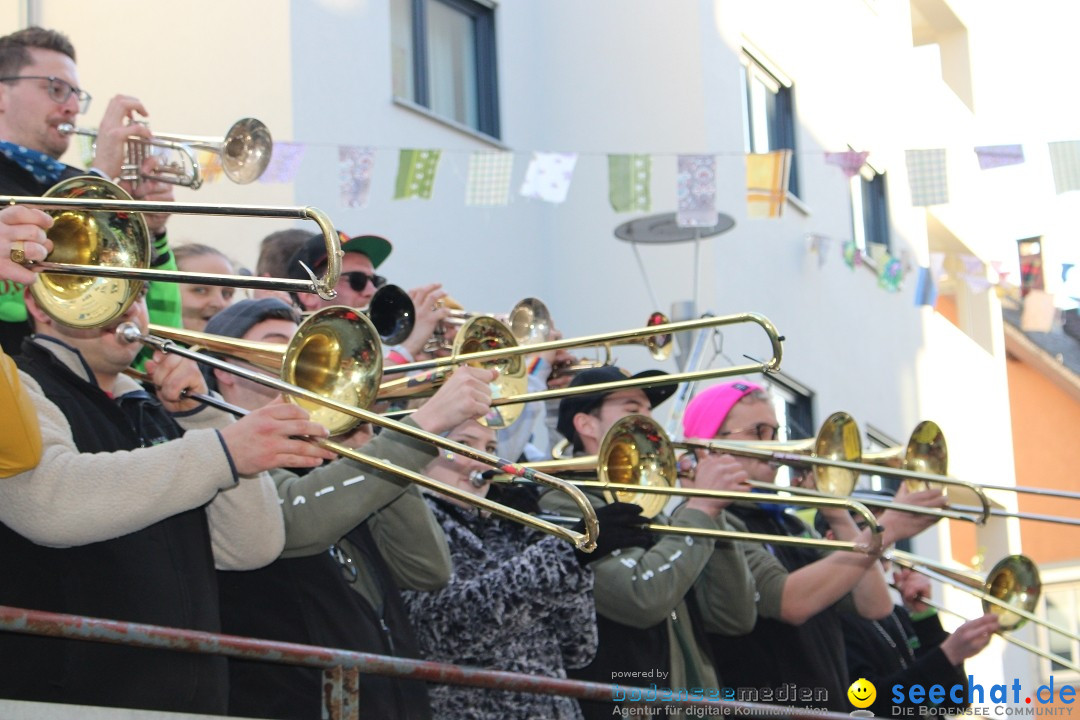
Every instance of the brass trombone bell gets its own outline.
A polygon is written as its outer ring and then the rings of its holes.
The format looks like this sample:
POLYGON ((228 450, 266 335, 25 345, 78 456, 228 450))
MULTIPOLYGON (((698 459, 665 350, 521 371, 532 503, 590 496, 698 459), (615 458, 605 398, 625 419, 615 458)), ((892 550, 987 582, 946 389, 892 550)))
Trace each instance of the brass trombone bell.
MULTIPOLYGON (((119 179, 136 182, 146 179, 197 189, 202 185, 203 180, 196 151, 206 151, 220 156, 223 173, 236 184, 248 184, 260 178, 270 162, 273 145, 271 134, 265 124, 255 118, 243 118, 232 125, 222 138, 187 135, 156 134, 149 140, 133 135, 127 142, 119 179), (180 158, 161 165, 156 175, 141 176, 140 171, 143 160, 154 147, 174 151, 180 158)), ((58 131, 66 135, 77 134, 97 139, 97 131, 76 127, 68 122, 58 125, 58 131)))
POLYGON ((22 261, 26 267, 40 266, 45 272, 30 288, 38 304, 60 323, 85 329, 105 326, 124 314, 141 290, 141 281, 161 281, 316 293, 325 299, 333 299, 341 270, 340 240, 329 217, 316 208, 163 203, 132 200, 129 194, 114 183, 92 175, 67 179, 50 188, 43 197, 0 196, 0 205, 28 205, 49 210, 55 221, 48 234, 55 248, 43 262, 22 261), (268 278, 149 269, 151 238, 141 213, 155 213, 259 217, 312 220, 319 226, 327 246, 327 269, 321 280, 307 267, 308 280, 268 278))
MULTIPOLYGON (((849 496, 853 490, 859 474, 886 475, 962 486, 972 492, 980 501, 982 507, 965 510, 954 508, 937 509, 885 500, 863 500, 866 505, 984 524, 989 519, 991 512, 990 501, 977 485, 953 478, 861 462, 860 435, 854 420, 846 413, 840 412, 830 416, 823 425, 817 437, 810 440, 787 442, 757 441, 686 440, 677 445, 686 449, 705 449, 740 456, 755 458, 775 463, 813 468, 819 490, 792 487, 783 489, 793 494, 817 497, 822 495, 849 496)), ((774 489, 774 484, 750 482, 753 486, 774 489)))
POLYGON ((381 358, 378 341, 369 320, 351 308, 325 308, 334 315, 347 316, 350 326, 359 326, 367 336, 367 342, 352 341, 346 347, 362 348, 357 364, 350 359, 345 368, 338 366, 319 366, 315 360, 333 361, 346 358, 333 345, 332 328, 323 333, 309 331, 308 325, 320 325, 323 320, 319 312, 305 320, 290 345, 290 351, 283 364, 282 375, 303 382, 313 382, 318 391, 301 386, 181 347, 171 340, 143 333, 133 323, 123 323, 117 327, 117 336, 128 342, 139 342, 163 352, 174 353, 277 390, 297 402, 302 400, 377 426, 383 427, 489 465, 502 471, 535 480, 568 493, 581 512, 586 532, 579 533, 532 517, 511 508, 456 490, 437 481, 417 475, 413 480, 435 490, 464 500, 500 515, 566 539, 585 552, 595 550, 598 527, 594 509, 580 490, 555 477, 528 469, 499 457, 424 431, 405 423, 399 423, 357 406, 320 394, 340 395, 347 381, 345 376, 341 382, 332 379, 334 375, 353 376, 348 367, 365 362, 363 354, 374 347, 374 357, 381 358))
POLYGON ((578 488, 603 489, 606 500, 633 503, 642 506, 644 517, 656 517, 672 496, 720 498, 754 503, 777 502, 814 507, 843 507, 862 514, 873 534, 869 544, 816 538, 678 527, 652 523, 644 527, 651 532, 834 549, 874 554, 881 551, 880 529, 870 511, 859 502, 830 498, 787 498, 774 494, 676 487, 677 471, 672 444, 663 429, 655 420, 643 415, 630 415, 617 420, 604 436, 597 455, 525 464, 530 468, 552 473, 596 475, 596 481, 569 479, 578 488))
POLYGON ((899 550, 891 550, 884 555, 889 560, 939 581, 950 584, 982 600, 984 612, 997 614, 1002 628, 1008 630, 1019 628, 1028 621, 1074 640, 1080 640, 1080 635, 1033 614, 1032 610, 1037 606, 1041 588, 1041 582, 1036 564, 1024 555, 1011 555, 1004 558, 993 567, 984 581, 979 575, 969 571, 957 569, 942 563, 899 550))
MULTIPOLYGON (((243 361, 280 377, 281 381, 303 388, 340 403, 361 407, 370 407, 381 372, 382 354, 374 328, 368 319, 356 310, 342 306, 331 306, 317 311, 306 318, 288 343, 270 343, 213 335, 202 332, 150 324, 147 331, 155 337, 199 347, 205 351, 243 361)), ((327 428, 331 435, 342 435, 354 429, 359 422, 353 415, 342 413, 305 399, 289 397, 308 411, 313 420, 327 428)))
MULTIPOLYGON (((944 491, 952 484, 957 485, 954 478, 948 477, 948 453, 944 433, 938 425, 931 421, 923 421, 918 424, 911 434, 907 445, 890 448, 880 451, 864 454, 862 462, 888 468, 912 471, 905 483, 913 489, 938 488, 944 491)), ((1008 511, 990 504, 987 513, 992 517, 1007 517, 1065 525, 1080 526, 1080 519, 1058 516, 1008 511)), ((979 493, 985 493, 987 489, 1070 499, 1080 499, 1080 494, 1057 490, 1011 486, 991 485, 980 483, 974 496, 982 504, 979 493)), ((950 497, 950 506, 962 512, 982 512, 982 510, 958 503, 958 492, 950 497)), ((958 489, 964 491, 967 484, 963 482, 958 489)))
MULTIPOLYGON (((457 356, 467 357, 485 350, 515 347, 517 342, 506 325, 494 318, 486 316, 474 316, 464 323, 455 336, 452 352, 457 356)), ((527 389, 527 379, 524 362, 520 355, 512 355, 483 362, 469 362, 473 367, 487 367, 498 371, 498 376, 491 385, 493 398, 519 395, 527 389)), ((421 391, 426 393, 444 382, 452 370, 445 368, 440 368, 425 374, 381 382, 377 399, 382 400, 404 397, 418 397, 421 391)), ((493 428, 506 428, 518 419, 523 409, 520 405, 510 404, 492 408, 491 412, 479 421, 483 424, 493 428)))

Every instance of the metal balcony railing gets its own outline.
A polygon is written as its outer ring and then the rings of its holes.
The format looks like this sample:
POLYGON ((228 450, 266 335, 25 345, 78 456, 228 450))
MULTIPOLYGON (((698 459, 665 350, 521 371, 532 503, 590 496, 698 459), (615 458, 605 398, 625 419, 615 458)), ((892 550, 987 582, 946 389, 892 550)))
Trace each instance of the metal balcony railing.
POLYGON ((325 677, 324 707, 331 720, 360 720, 362 707, 357 689, 359 673, 366 673, 433 682, 522 692, 558 695, 588 700, 610 701, 616 689, 630 698, 639 694, 644 699, 626 704, 638 706, 674 706, 689 709, 697 716, 718 716, 737 715, 786 720, 851 720, 847 714, 751 702, 700 699, 680 700, 645 699, 657 694, 656 688, 638 688, 485 669, 314 646, 271 641, 159 626, 0 606, 0 630, 21 633, 198 653, 323 668, 325 677))

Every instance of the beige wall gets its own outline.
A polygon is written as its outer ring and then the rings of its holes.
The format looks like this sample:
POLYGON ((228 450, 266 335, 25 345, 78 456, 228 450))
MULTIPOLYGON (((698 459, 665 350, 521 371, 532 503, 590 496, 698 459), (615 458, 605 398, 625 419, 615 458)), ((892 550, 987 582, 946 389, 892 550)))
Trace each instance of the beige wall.
MULTIPOLYGON (((164 133, 222 136, 236 119, 252 115, 267 124, 276 140, 291 140, 293 130, 289 0, 192 0, 179 5, 162 2, 44 0, 40 2, 41 24, 67 33, 76 45, 81 86, 93 95, 93 103, 80 123, 95 128, 113 95, 124 94, 138 96, 150 114, 151 128, 164 133)), ((243 263, 254 264, 258 241, 266 234, 289 227, 289 221, 258 219, 228 219, 176 216, 170 222, 170 236, 174 244, 192 240, 216 245, 243 263)), ((177 200, 210 204, 295 205, 292 185, 255 183, 241 187, 223 178, 196 191, 176 189, 177 200)), ((75 144, 65 159, 78 167, 83 165, 75 144)))

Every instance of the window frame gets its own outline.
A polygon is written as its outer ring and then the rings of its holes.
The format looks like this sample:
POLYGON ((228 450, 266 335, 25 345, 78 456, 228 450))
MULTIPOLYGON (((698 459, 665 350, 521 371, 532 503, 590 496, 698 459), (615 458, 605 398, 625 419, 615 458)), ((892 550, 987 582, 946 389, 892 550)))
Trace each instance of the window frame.
POLYGON ((404 0, 409 5, 411 26, 413 97, 398 98, 421 107, 433 116, 496 139, 500 138, 501 127, 499 111, 495 11, 495 6, 483 0, 404 0), (473 127, 467 123, 445 115, 431 107, 430 73, 428 68, 429 52, 427 39, 428 19, 428 5, 436 2, 452 10, 468 16, 474 23, 474 42, 476 78, 477 125, 473 127))
POLYGON ((744 143, 746 153, 761 153, 784 149, 792 150, 787 191, 790 197, 800 199, 799 168, 797 145, 797 123, 793 81, 759 53, 745 46, 740 53, 744 143), (754 127, 757 120, 754 109, 753 89, 755 79, 771 93, 771 102, 766 109, 767 138, 757 138, 754 127))
MULTIPOLYGON (((1059 573, 1051 572, 1044 574, 1042 591, 1037 606, 1033 612, 1043 618, 1049 618, 1047 604, 1048 595, 1063 592, 1072 592, 1072 606, 1065 608, 1063 614, 1066 619, 1072 619, 1072 627, 1064 626, 1073 632, 1080 632, 1080 619, 1071 611, 1080 611, 1080 576, 1075 568, 1061 568, 1059 573), (1054 578, 1055 574, 1063 577, 1054 578)), ((1052 668, 1050 660, 1039 655, 1038 660, 1040 676, 1043 682, 1048 682, 1051 675, 1064 685, 1075 684, 1080 680, 1080 674, 1064 667, 1052 668)), ((1045 652, 1052 652, 1050 645, 1051 634, 1058 638, 1063 637, 1040 625, 1035 625, 1036 633, 1036 647, 1045 652)), ((1068 659, 1076 663, 1080 657, 1080 642, 1070 639, 1071 655, 1068 659)))

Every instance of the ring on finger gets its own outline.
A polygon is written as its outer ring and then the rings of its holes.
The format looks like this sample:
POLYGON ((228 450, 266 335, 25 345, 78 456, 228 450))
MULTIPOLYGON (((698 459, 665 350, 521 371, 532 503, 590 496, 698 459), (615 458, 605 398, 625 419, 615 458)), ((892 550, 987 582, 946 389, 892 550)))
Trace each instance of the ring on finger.
POLYGON ((10 250, 10 257, 11 261, 20 264, 26 263, 25 242, 20 240, 11 241, 10 250))

